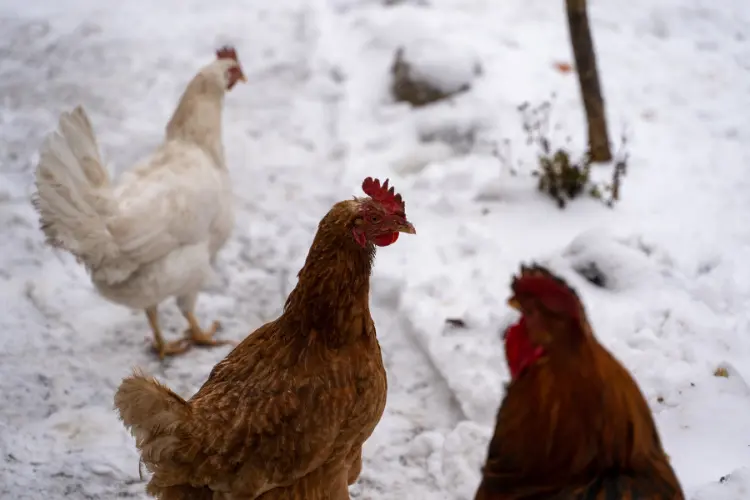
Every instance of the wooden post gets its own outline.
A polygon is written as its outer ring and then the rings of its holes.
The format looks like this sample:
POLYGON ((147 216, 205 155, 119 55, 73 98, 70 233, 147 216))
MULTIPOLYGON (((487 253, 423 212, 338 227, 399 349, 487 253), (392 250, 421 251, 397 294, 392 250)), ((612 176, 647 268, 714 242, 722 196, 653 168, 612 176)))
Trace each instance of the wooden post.
POLYGON ((590 158, 594 163, 611 161, 612 157, 609 140, 603 99, 602 99, 593 43, 590 31, 586 7, 586 0, 566 0, 567 14, 570 34, 580 86, 588 124, 588 135, 590 158))

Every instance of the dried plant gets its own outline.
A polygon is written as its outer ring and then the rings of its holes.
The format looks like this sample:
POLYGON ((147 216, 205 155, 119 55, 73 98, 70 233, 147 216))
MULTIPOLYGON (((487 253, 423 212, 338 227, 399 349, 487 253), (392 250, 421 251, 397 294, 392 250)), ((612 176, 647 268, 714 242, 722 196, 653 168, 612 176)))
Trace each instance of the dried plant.
POLYGON ((569 201, 583 194, 587 194, 604 202, 610 208, 619 200, 622 180, 627 171, 628 155, 625 149, 627 138, 623 133, 620 150, 613 163, 613 174, 610 182, 594 182, 591 177, 592 167, 591 157, 588 151, 575 158, 571 153, 571 139, 567 137, 565 147, 554 147, 551 140, 551 124, 550 118, 554 94, 551 99, 533 107, 527 102, 518 107, 522 120, 522 126, 526 135, 527 145, 537 147, 537 165, 532 174, 538 178, 538 189, 553 198, 560 208, 564 208, 569 201))

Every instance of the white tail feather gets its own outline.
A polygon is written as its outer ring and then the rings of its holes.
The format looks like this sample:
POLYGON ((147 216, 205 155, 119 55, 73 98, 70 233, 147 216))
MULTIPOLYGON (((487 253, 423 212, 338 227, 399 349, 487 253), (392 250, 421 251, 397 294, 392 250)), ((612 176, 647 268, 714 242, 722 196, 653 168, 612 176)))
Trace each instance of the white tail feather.
MULTIPOLYGON (((42 145, 39 163, 36 170, 36 191, 33 200, 40 217, 41 226, 49 244, 66 249, 73 254, 92 271, 105 263, 118 260, 120 252, 106 225, 106 219, 117 211, 117 205, 112 196, 109 176, 102 163, 93 129, 84 109, 78 105, 72 112, 65 112, 60 117, 58 130, 50 134, 42 145)), ((123 270, 124 274, 129 274, 133 270, 123 270)))

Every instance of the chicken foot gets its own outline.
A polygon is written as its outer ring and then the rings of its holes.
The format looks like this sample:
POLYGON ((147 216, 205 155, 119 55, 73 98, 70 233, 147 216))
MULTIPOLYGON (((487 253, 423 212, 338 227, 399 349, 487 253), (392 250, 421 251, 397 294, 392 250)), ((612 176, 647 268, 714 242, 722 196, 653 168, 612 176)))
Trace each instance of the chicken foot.
POLYGON ((151 307, 146 309, 146 314, 153 333, 154 339, 152 346, 161 360, 168 356, 173 356, 185 353, 195 345, 208 346, 235 345, 234 341, 214 339, 214 336, 220 328, 220 323, 216 320, 208 330, 203 330, 192 312, 183 313, 189 324, 189 328, 185 332, 186 337, 176 341, 166 342, 163 337, 159 324, 157 311, 157 307, 151 307))
POLYGON ((178 307, 187 321, 189 326, 185 333, 186 337, 183 341, 188 343, 188 348, 196 345, 203 346, 236 345, 236 342, 225 340, 219 340, 213 337, 221 327, 219 321, 214 321, 210 328, 204 330, 200 325, 193 312, 194 310, 197 298, 197 293, 189 293, 185 295, 178 296, 176 301, 178 307))
POLYGON ((194 345, 210 346, 229 345, 235 345, 235 342, 228 340, 220 340, 213 337, 219 330, 221 326, 219 321, 214 321, 209 329, 203 330, 192 312, 185 312, 184 315, 189 324, 189 328, 184 333, 189 336, 185 340, 194 345))
POLYGON ((183 339, 178 341, 168 342, 164 341, 159 324, 157 311, 157 307, 150 307, 145 310, 154 338, 152 346, 157 353, 159 358, 163 360, 166 356, 177 355, 186 352, 191 345, 185 341, 188 339, 183 339))

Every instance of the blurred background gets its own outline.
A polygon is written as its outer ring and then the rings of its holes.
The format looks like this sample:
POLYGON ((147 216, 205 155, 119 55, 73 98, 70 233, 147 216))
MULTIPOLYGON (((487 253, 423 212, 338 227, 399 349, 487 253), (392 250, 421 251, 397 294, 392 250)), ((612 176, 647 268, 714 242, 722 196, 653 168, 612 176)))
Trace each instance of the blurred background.
MULTIPOLYGON (((218 259, 215 280, 198 301, 198 316, 222 321, 226 337, 238 340, 279 314, 321 219, 334 202, 357 195, 364 176, 390 177, 419 233, 379 252, 372 283, 373 312, 389 376, 389 398, 385 416, 365 448, 365 465, 351 496, 360 499, 473 499, 507 373, 500 334, 515 317, 505 304, 510 278, 521 262, 540 261, 566 278, 580 292, 601 341, 632 371, 654 411, 667 451, 689 498, 696 500, 743 500, 750 485, 750 313, 750 196, 750 6, 737 0, 590 1, 588 12, 611 158, 593 163, 587 155, 590 140, 564 0, 285 0, 267 2, 172 0, 104 3, 91 0, 0 0, 0 348, 0 497, 11 499, 146 498, 133 442, 112 411, 112 392, 133 366, 142 366, 185 396, 191 395, 230 348, 197 351, 160 363, 148 349, 149 334, 142 315, 104 301, 72 257, 47 248, 29 200, 40 145, 62 112, 84 104, 110 169, 119 174, 156 147, 184 86, 224 42, 234 44, 248 80, 226 95, 223 136, 238 211, 234 235, 218 259)), ((169 335, 178 334, 179 312, 170 304, 161 311, 169 335)))

